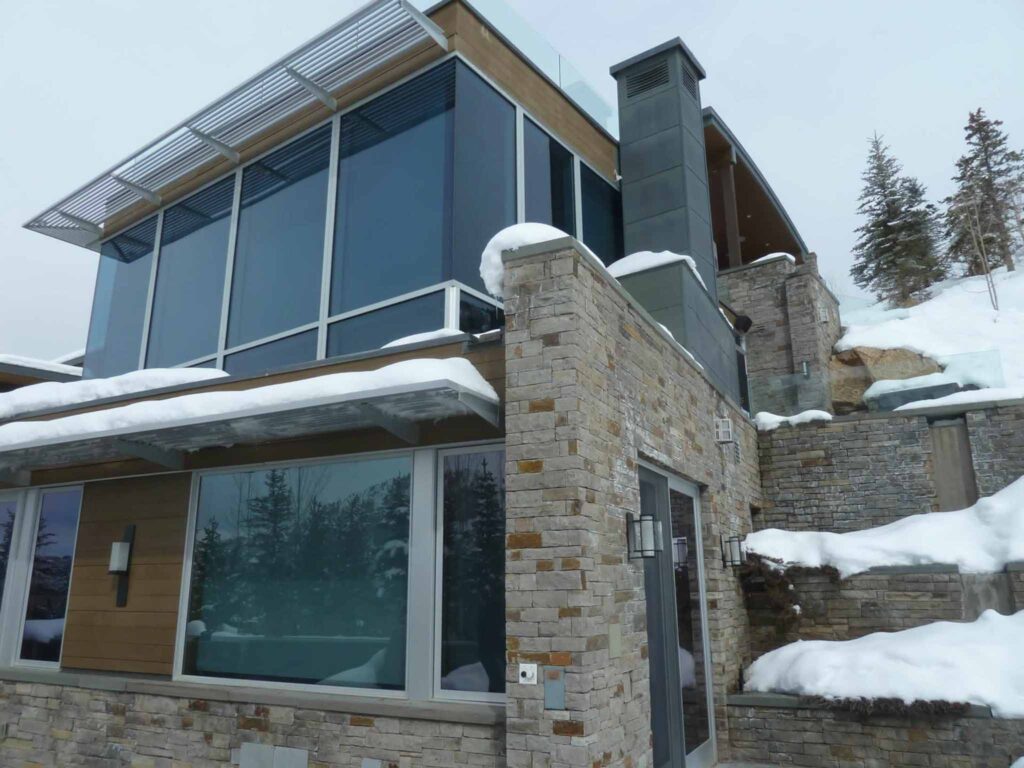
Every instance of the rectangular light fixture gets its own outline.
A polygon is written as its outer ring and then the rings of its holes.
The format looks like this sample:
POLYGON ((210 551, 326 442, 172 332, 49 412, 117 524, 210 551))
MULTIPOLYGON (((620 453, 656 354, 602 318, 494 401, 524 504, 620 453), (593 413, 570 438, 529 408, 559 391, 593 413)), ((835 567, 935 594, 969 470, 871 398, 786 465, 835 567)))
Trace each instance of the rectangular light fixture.
POLYGON ((662 548, 661 523, 652 515, 641 514, 635 517, 632 513, 627 513, 626 517, 627 529, 627 550, 629 559, 642 559, 653 558, 662 548))
POLYGON ((111 543, 110 559, 108 569, 108 573, 116 575, 126 574, 128 572, 131 548, 131 542, 125 541, 120 541, 111 543))
POLYGON ((721 540, 721 546, 723 567, 738 567, 743 565, 746 559, 746 555, 743 545, 743 537, 736 535, 726 537, 723 533, 720 538, 721 540))

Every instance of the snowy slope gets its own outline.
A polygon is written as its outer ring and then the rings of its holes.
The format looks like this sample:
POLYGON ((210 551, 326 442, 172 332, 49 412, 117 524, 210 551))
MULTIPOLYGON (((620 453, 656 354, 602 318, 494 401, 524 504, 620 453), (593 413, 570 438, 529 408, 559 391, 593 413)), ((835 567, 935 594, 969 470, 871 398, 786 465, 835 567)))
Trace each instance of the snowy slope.
POLYGON ((932 298, 916 306, 904 309, 887 309, 882 303, 842 313, 846 333, 835 346, 838 352, 856 347, 905 348, 929 356, 947 368, 945 372, 961 383, 985 387, 1024 388, 1024 264, 1011 274, 1001 267, 993 272, 998 294, 1000 311, 992 310, 984 277, 960 278, 943 282, 933 287, 932 298))

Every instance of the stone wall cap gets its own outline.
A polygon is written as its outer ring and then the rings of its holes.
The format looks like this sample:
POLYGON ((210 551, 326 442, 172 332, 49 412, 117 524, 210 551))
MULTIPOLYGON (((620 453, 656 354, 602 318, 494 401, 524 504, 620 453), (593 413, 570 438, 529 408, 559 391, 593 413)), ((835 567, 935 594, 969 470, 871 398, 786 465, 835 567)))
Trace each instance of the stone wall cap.
POLYGON ((867 575, 898 575, 959 573, 959 567, 955 564, 931 563, 933 564, 904 565, 888 566, 876 566, 850 577, 854 578, 867 575))
POLYGON ((1024 572, 1024 561, 1017 561, 1006 564, 1006 571, 1011 572, 1024 572))
MULTIPOLYGON (((845 711, 841 708, 833 708, 819 702, 793 694, 751 692, 727 694, 727 706, 793 709, 805 709, 811 711, 845 711)), ((958 718, 991 719, 993 715, 989 706, 974 704, 968 704, 967 712, 951 717, 958 718)), ((878 715, 895 719, 915 719, 919 716, 902 716, 888 713, 878 715)))

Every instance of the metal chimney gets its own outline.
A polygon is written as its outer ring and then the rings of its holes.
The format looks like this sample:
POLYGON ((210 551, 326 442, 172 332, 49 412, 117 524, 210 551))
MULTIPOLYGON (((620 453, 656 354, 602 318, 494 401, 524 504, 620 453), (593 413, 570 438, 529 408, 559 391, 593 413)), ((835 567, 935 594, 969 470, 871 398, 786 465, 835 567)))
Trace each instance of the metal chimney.
POLYGON ((610 72, 617 79, 620 134, 620 167, 623 210, 625 253, 666 250, 692 256, 713 299, 717 300, 717 261, 714 251, 699 83, 705 76, 705 71, 680 39, 676 38, 613 66, 610 72))

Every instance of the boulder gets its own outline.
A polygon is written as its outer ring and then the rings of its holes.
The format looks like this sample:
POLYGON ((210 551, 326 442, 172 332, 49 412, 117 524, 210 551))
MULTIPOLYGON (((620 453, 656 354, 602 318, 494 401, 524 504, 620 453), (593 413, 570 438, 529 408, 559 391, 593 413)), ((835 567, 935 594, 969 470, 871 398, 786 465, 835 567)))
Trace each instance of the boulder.
POLYGON ((855 354, 867 369, 872 382, 882 380, 901 380, 941 372, 942 368, 932 359, 910 350, 898 348, 892 349, 882 349, 867 347, 859 347, 849 351, 855 354))
POLYGON ((834 413, 841 415, 867 408, 863 398, 864 392, 877 380, 900 380, 940 372, 942 368, 932 359, 906 349, 883 349, 868 347, 858 347, 832 355, 829 366, 834 413))

